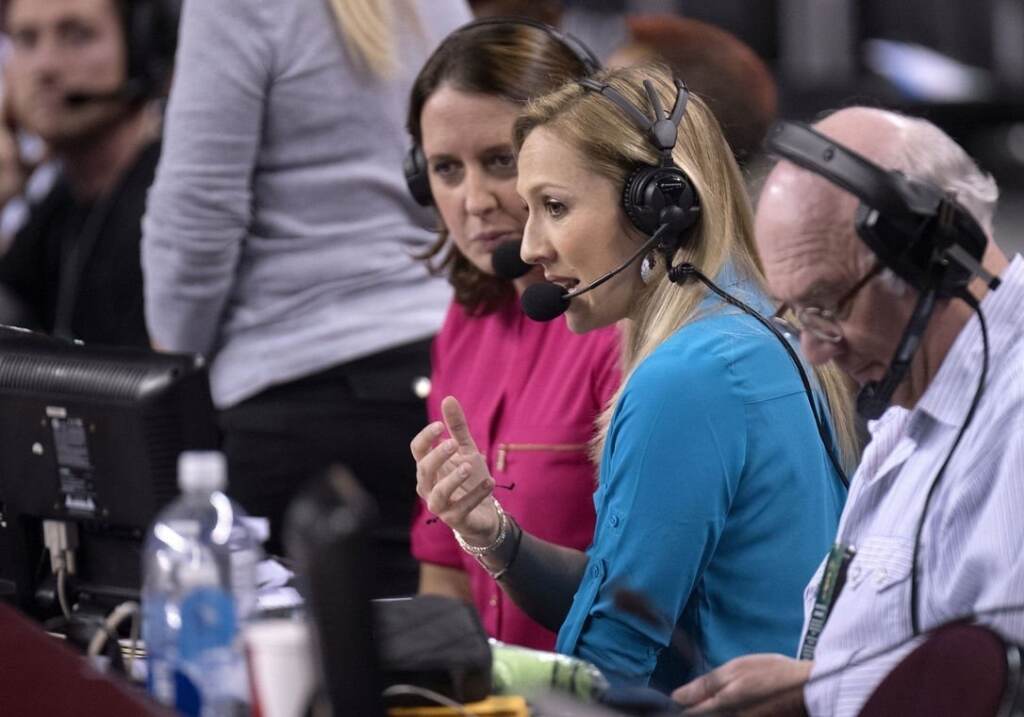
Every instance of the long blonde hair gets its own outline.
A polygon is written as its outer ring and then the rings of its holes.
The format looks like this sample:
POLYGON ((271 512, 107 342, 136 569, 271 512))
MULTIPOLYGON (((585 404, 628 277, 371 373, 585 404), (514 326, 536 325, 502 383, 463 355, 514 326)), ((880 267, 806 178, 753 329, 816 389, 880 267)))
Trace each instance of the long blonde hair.
POLYGON ((393 26, 394 20, 394 0, 328 0, 334 14, 339 30, 344 40, 346 51, 354 62, 363 66, 374 76, 381 79, 389 77, 395 69, 396 64, 393 26))
MULTIPOLYGON (((672 263, 690 262, 713 278, 729 263, 741 275, 763 288, 765 284, 763 269, 755 248, 752 212, 741 173, 711 111, 701 99, 691 93, 672 155, 675 162, 690 178, 701 199, 701 216, 688 239, 675 254, 672 263)), ((531 131, 540 126, 569 143, 580 153, 590 170, 620 185, 639 164, 657 164, 657 155, 648 138, 631 122, 626 122, 619 107, 574 82, 529 104, 514 129, 514 145, 517 152, 531 131)), ((632 371, 662 343, 692 319, 707 290, 696 280, 680 286, 667 280, 665 265, 659 261, 648 283, 637 293, 628 322, 623 322, 622 386, 599 418, 593 452, 600 454, 614 408, 632 371)), ((848 469, 856 462, 857 448, 851 391, 838 369, 831 365, 815 369, 831 412, 841 460, 848 469)), ((614 88, 637 107, 648 107, 649 101, 641 88, 643 79, 651 80, 665 107, 672 107, 676 93, 670 71, 661 64, 607 71, 593 78, 614 88)))

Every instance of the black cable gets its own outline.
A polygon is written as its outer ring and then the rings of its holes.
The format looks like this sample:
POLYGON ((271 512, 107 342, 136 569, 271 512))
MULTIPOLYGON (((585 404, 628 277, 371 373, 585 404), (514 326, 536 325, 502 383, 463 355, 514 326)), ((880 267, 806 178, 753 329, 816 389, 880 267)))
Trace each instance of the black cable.
POLYGON ((984 391, 988 370, 990 349, 986 322, 980 305, 973 295, 965 290, 957 295, 974 310, 979 320, 983 346, 983 354, 982 365, 976 390, 966 417, 943 463, 931 483, 915 532, 911 571, 910 608, 912 635, 920 634, 920 620, 918 608, 919 579, 918 562, 922 534, 932 499, 961 440, 972 422, 984 391))
POLYGON ((796 352, 782 333, 766 318, 750 306, 721 289, 711 280, 689 262, 685 262, 669 269, 669 277, 672 282, 682 284, 692 275, 725 301, 753 317, 768 329, 783 346, 798 371, 808 401, 814 418, 820 439, 832 466, 844 488, 849 488, 849 481, 835 453, 833 443, 815 401, 810 381, 796 352))

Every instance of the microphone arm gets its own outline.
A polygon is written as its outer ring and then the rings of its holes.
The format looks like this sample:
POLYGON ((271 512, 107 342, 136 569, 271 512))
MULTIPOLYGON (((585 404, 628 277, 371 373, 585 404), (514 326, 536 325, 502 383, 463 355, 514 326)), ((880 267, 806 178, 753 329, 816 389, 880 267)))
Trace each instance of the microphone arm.
POLYGON ((873 381, 864 385, 857 397, 857 411, 866 419, 878 419, 889 406, 893 394, 905 377, 933 312, 937 295, 935 290, 929 290, 921 293, 914 310, 886 373, 881 381, 873 381))
POLYGON ((568 292, 562 297, 566 300, 570 300, 597 288, 626 269, 660 242, 665 233, 671 228, 672 224, 663 224, 643 245, 620 266, 608 272, 583 288, 568 292))

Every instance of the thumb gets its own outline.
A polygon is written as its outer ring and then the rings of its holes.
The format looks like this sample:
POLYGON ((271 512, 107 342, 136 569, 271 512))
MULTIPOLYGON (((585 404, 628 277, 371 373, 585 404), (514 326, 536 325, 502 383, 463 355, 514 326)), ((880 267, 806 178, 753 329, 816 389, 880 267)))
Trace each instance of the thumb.
POLYGON ((477 452, 478 450, 470 432, 464 413, 458 401, 452 396, 447 396, 442 402, 441 406, 443 417, 450 435, 454 438, 463 452, 477 452))

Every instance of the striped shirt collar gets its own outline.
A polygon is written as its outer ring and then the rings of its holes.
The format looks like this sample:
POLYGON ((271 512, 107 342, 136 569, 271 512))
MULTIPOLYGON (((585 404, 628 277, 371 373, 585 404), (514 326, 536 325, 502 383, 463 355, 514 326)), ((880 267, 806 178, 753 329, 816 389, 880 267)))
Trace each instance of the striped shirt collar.
MULTIPOLYGON (((949 426, 960 426, 966 418, 981 370, 983 355, 983 345, 978 317, 974 314, 958 335, 935 376, 914 409, 912 419, 921 413, 949 426)), ((990 375, 1010 343, 1018 341, 1022 328, 1019 309, 1024 303, 1024 258, 1017 254, 1003 273, 1000 288, 988 292, 980 304, 987 324, 990 344, 989 371, 990 375)))

